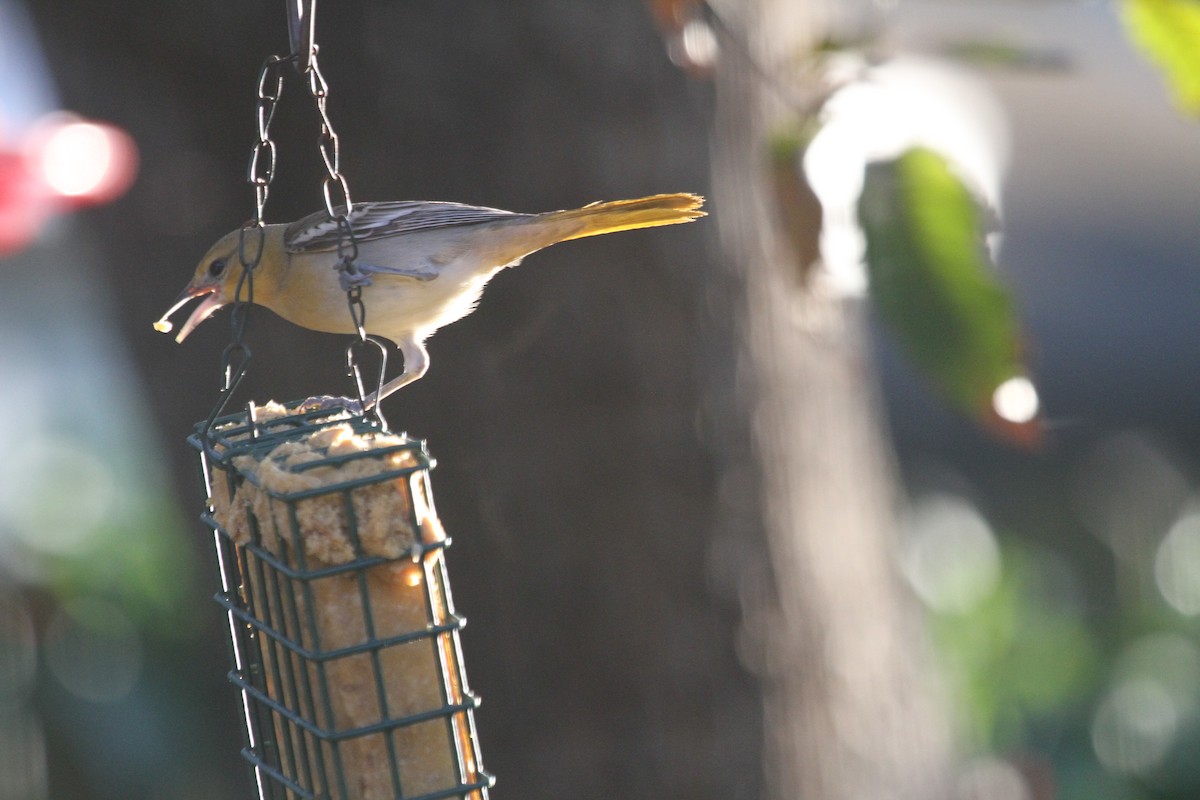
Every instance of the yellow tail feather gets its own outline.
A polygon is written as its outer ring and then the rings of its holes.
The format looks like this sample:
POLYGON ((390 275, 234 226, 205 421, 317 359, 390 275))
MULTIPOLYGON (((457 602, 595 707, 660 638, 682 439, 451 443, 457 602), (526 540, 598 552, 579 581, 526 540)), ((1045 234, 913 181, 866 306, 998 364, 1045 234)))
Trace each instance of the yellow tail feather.
POLYGON ((704 197, 687 193, 657 195, 636 199, 593 203, 578 209, 550 212, 537 216, 547 221, 571 223, 570 232, 556 241, 564 241, 626 230, 685 223, 706 215, 700 208, 704 202, 704 197))

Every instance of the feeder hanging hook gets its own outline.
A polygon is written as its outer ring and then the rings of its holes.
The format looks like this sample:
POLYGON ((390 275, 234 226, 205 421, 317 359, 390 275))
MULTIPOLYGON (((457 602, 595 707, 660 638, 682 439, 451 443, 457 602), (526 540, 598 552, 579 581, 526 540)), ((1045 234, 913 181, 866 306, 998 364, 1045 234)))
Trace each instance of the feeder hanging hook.
POLYGON ((315 47, 315 22, 316 0, 285 0, 286 4, 290 57, 294 61, 297 71, 303 74, 311 71, 315 47))

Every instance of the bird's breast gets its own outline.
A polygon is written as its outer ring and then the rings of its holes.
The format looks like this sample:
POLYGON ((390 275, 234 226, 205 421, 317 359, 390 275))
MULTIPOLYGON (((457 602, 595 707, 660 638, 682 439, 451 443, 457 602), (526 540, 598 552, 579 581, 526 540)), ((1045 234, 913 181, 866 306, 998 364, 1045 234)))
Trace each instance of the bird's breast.
MULTIPOLYGON (((358 262, 366 269, 371 282, 362 292, 368 332, 392 339, 399 339, 414 335, 423 338, 443 326, 462 318, 474 309, 486 284, 502 266, 483 263, 472 253, 448 253, 444 247, 421 255, 418 248, 408 248, 402 252, 373 243, 360 246, 358 262), (371 267, 390 268, 412 274, 433 275, 427 279, 376 271, 371 267)), ((292 255, 287 273, 270 305, 274 311, 295 324, 315 330, 334 333, 351 333, 355 331, 345 292, 340 285, 336 253, 299 253, 292 255)))

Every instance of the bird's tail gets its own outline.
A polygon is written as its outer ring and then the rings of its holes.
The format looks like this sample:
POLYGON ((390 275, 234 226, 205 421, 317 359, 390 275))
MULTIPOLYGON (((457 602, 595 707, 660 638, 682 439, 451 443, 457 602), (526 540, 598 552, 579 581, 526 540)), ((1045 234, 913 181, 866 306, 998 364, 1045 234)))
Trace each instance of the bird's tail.
POLYGON ((704 202, 704 197, 688 193, 658 194, 637 199, 593 203, 578 209, 550 212, 535 216, 540 221, 556 223, 548 227, 556 228, 560 234, 555 241, 564 241, 626 230, 684 223, 706 215, 700 208, 704 202))

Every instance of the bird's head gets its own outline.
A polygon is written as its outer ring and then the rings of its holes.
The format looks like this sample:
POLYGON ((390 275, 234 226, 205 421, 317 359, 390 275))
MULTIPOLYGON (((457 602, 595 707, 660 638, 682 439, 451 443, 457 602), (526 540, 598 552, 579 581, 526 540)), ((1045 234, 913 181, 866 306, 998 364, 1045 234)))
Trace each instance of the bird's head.
MULTIPOLYGON (((239 299, 244 301, 251 300, 249 280, 243 278, 245 271, 242 262, 243 245, 247 258, 253 258, 258 248, 257 235, 252 227, 244 232, 239 230, 226 235, 213 245, 200 261, 190 281, 172 305, 154 325, 155 329, 164 333, 170 332, 173 326, 168 318, 193 299, 202 298, 178 332, 175 340, 180 343, 198 326, 218 309, 239 299), (243 285, 239 296, 239 283, 243 285)), ((266 241, 259 265, 253 271, 255 295, 258 295, 268 263, 266 241)))

